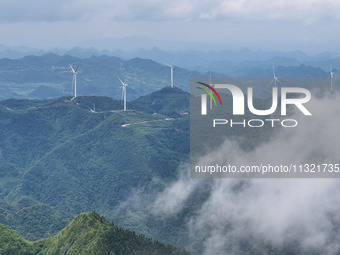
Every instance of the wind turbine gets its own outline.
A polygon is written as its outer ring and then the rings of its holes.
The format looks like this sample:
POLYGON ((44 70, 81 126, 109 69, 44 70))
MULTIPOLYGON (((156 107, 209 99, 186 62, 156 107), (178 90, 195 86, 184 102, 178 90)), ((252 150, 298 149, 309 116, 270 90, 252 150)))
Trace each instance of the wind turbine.
POLYGON ((175 87, 174 86, 173 81, 173 69, 176 58, 175 58, 171 65, 169 64, 165 64, 171 68, 171 88, 175 87))
POLYGON ((69 65, 73 74, 73 76, 72 87, 74 84, 74 97, 72 99, 76 98, 77 96, 77 76, 78 72, 73 68, 71 64, 69 65))
POLYGON ((124 82, 118 77, 117 77, 121 83, 123 87, 122 88, 122 99, 124 103, 124 111, 126 111, 126 88, 128 84, 124 82))
POLYGON ((334 73, 332 69, 332 67, 330 67, 330 72, 331 86, 331 93, 333 93, 333 83, 334 73))
POLYGON ((275 73, 275 69, 273 65, 273 79, 270 83, 270 86, 274 81, 274 86, 277 87, 277 82, 281 83, 280 82, 280 81, 276 75, 275 73))

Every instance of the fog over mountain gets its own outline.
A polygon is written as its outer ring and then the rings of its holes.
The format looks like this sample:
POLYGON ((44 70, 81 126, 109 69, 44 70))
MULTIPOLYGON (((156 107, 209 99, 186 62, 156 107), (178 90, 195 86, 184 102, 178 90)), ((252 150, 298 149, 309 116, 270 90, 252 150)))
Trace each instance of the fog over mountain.
MULTIPOLYGON (((338 213, 340 209, 340 180, 336 178, 330 179, 325 178, 267 179, 190 179, 185 174, 179 180, 159 194, 155 202, 156 208, 154 214, 164 214, 172 217, 184 210, 188 198, 202 189, 203 184, 209 185, 208 197, 198 211, 193 213, 187 222, 187 226, 193 242, 203 237, 203 254, 233 254, 242 254, 246 251, 258 252, 263 255, 267 245, 281 251, 288 248, 295 254, 337 254, 340 250, 339 240, 340 234, 340 218, 338 213)), ((208 155, 212 162, 223 161, 227 164, 238 162, 250 165, 266 162, 297 163, 316 163, 339 164, 340 138, 338 129, 340 122, 340 110, 339 94, 332 96, 326 96, 322 98, 314 98, 308 107, 313 114, 309 119, 299 113, 294 116, 299 122, 299 126, 291 129, 282 129, 274 138, 250 152, 244 152, 233 142, 226 140, 218 150, 208 155)))

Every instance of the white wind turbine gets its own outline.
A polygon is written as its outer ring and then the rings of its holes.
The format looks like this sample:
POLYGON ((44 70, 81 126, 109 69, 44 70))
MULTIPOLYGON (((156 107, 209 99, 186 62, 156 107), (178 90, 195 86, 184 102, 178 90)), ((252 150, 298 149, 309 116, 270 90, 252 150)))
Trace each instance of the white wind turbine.
POLYGON ((332 69, 332 67, 330 67, 330 72, 331 86, 331 94, 333 91, 333 83, 334 73, 332 69))
POLYGON ((174 65, 176 58, 175 58, 171 65, 169 64, 165 64, 170 67, 171 71, 171 88, 175 87, 174 86, 173 81, 173 71, 174 65))
POLYGON ((74 97, 72 99, 76 98, 77 96, 77 76, 78 72, 73 68, 71 64, 69 65, 73 74, 72 88, 74 84, 74 97))
POLYGON ((276 75, 275 73, 275 69, 273 65, 273 79, 270 84, 271 85, 274 81, 274 86, 277 87, 277 82, 281 83, 280 82, 280 81, 276 75))
POLYGON ((124 103, 124 111, 126 111, 126 88, 128 84, 124 82, 118 77, 118 78, 121 83, 123 87, 122 88, 122 99, 124 103))

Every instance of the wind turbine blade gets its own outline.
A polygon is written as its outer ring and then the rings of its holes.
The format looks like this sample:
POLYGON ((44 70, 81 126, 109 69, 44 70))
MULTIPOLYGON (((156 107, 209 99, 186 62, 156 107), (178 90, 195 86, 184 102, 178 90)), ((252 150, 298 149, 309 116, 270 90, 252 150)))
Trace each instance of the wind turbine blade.
POLYGON ((173 66, 175 62, 177 57, 175 57, 172 63, 173 66))
POLYGON ((117 77, 121 83, 123 86, 124 84, 124 83, 117 75, 117 77))
POLYGON ((70 66, 72 72, 75 73, 75 71, 70 63, 69 67, 70 66))
POLYGON ((334 74, 332 66, 330 66, 330 71, 329 76, 332 78, 334 78, 334 74))

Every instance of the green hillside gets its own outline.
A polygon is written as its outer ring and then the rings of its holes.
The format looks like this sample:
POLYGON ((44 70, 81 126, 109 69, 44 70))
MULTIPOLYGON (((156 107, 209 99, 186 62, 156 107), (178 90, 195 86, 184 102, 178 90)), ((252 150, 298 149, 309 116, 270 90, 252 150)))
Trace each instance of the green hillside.
MULTIPOLYGON (((103 255, 107 254, 134 255, 187 255, 191 254, 186 250, 148 238, 143 235, 137 235, 135 232, 121 228, 93 211, 86 213, 82 213, 75 217, 71 223, 69 224, 57 234, 48 238, 32 242, 26 240, 15 231, 6 226, 0 224, 0 255, 103 255)), ((289 242, 279 247, 265 241, 250 242, 246 240, 240 240, 243 244, 241 253, 236 254, 270 254, 275 255, 316 254, 322 254, 322 250, 311 250, 306 253, 301 248, 298 242, 289 242)))
POLYGON ((30 255, 37 254, 39 250, 39 248, 38 250, 34 244, 34 243, 27 241, 19 235, 13 230, 12 230, 8 227, 1 224, 0 225, 0 254, 3 255, 30 255))
POLYGON ((165 87, 165 88, 147 95, 139 98, 134 101, 132 107, 139 109, 146 110, 152 113, 155 112, 167 115, 178 116, 178 113, 181 113, 189 111, 189 105, 190 97, 189 93, 185 93, 180 89, 175 87, 173 88, 169 87, 165 87))
POLYGON ((151 254, 168 255, 186 255, 190 253, 170 245, 166 245, 140 235, 136 235, 134 232, 120 228, 94 212, 84 213, 77 216, 74 220, 55 236, 34 242, 27 241, 12 230, 5 226, 0 224, 0 255, 29 255, 34 254, 45 255, 97 255, 111 254, 130 255, 147 255, 151 254))
POLYGON ((67 224, 65 223, 76 215, 84 211, 96 210, 107 217, 116 216, 116 207, 128 198, 133 190, 141 188, 152 194, 161 189, 176 178, 178 165, 188 160, 189 146, 188 116, 180 116, 180 111, 188 111, 188 94, 178 89, 166 88, 153 94, 154 99, 165 97, 164 103, 158 108, 152 108, 155 102, 149 99, 141 104, 140 101, 128 103, 128 111, 123 112, 121 102, 107 97, 79 97, 71 102, 69 96, 53 100, 8 100, 0 102, 0 174, 0 222, 14 228, 28 239, 34 240, 54 234, 67 224), (180 108, 170 111, 172 100, 175 95, 180 108))

